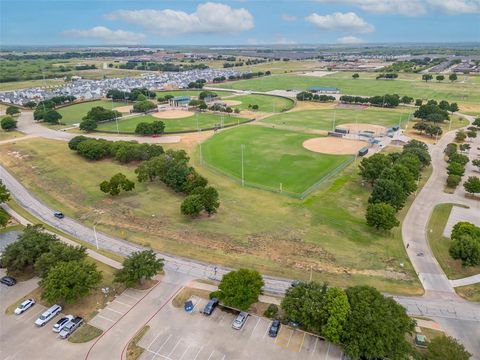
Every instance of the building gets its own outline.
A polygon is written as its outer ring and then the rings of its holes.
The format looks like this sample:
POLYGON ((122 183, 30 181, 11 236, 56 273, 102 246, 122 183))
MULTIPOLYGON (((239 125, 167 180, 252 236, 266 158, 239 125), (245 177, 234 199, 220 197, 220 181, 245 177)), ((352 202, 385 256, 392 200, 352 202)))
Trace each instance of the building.
POLYGON ((340 90, 338 88, 334 87, 327 87, 317 86, 313 86, 309 88, 308 87, 308 91, 315 93, 332 94, 336 94, 340 93, 340 90))
POLYGON ((169 99, 169 105, 172 107, 187 107, 190 101, 191 100, 189 96, 176 96, 176 97, 169 99))

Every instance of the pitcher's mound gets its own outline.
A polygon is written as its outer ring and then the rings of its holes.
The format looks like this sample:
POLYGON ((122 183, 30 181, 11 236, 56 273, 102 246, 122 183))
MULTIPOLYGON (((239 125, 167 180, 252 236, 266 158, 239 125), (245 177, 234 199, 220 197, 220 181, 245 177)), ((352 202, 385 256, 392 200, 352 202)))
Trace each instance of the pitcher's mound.
POLYGON ((130 110, 134 109, 132 105, 128 105, 126 106, 122 106, 113 108, 113 110, 115 110, 122 113, 130 113, 130 110))
POLYGON ((167 110, 165 111, 164 111, 153 113, 151 115, 158 118, 165 119, 171 119, 184 118, 189 117, 194 115, 195 113, 191 111, 181 110, 167 110))
POLYGON ((320 137, 306 140, 303 144, 303 147, 310 151, 327 154, 340 155, 352 155, 357 154, 359 150, 367 145, 367 143, 363 141, 346 139, 334 137, 320 137))

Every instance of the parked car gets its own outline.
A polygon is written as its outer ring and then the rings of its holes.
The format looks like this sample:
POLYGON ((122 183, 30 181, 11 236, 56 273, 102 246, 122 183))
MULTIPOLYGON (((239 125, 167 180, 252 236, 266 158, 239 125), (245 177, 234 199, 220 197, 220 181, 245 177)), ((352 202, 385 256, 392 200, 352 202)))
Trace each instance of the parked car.
POLYGON ((64 218, 64 214, 62 212, 56 211, 55 213, 54 211, 54 216, 59 219, 63 219, 64 218))
POLYGON ((56 316, 58 314, 61 312, 62 308, 60 305, 56 304, 51 307, 42 313, 39 317, 35 322, 35 326, 36 325, 40 327, 43 326, 56 316))
POLYGON ((187 312, 192 312, 195 306, 191 300, 189 300, 184 303, 184 310, 187 312))
POLYGON ((207 315, 211 315, 213 312, 216 306, 218 305, 219 301, 217 298, 212 298, 206 305, 203 311, 204 314, 207 315))
POLYGON ((34 299, 28 299, 24 301, 15 309, 14 313, 17 315, 20 315, 31 307, 36 303, 34 299))
POLYGON ((59 332, 59 336, 64 339, 68 338, 83 322, 83 318, 77 316, 66 324, 64 325, 63 329, 59 332))
POLYGON ((276 337, 278 334, 281 324, 279 320, 274 320, 271 324, 269 330, 269 336, 272 337, 276 337))
POLYGON ((232 324, 232 328, 238 330, 239 330, 242 328, 246 321, 248 317, 248 313, 244 312, 240 312, 234 320, 232 324))
POLYGON ((64 317, 63 317, 59 320, 57 322, 52 328, 53 332, 59 333, 64 327, 67 323, 74 319, 74 316, 72 315, 68 315, 64 317))
POLYGON ((17 282, 15 278, 8 276, 4 276, 0 279, 0 283, 2 283, 8 286, 12 286, 16 284, 16 282, 17 282))

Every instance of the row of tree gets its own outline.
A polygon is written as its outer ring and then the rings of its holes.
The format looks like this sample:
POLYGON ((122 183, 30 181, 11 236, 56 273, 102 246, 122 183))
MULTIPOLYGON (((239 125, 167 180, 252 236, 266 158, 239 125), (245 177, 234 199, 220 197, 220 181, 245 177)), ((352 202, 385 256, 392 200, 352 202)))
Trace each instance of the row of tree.
POLYGON ((431 137, 436 136, 440 136, 443 132, 442 128, 439 126, 434 124, 430 124, 426 121, 421 121, 417 122, 413 125, 413 129, 417 130, 420 134, 421 135, 424 133, 430 136, 431 137))
POLYGON ((368 104, 372 106, 385 107, 397 107, 400 103, 400 99, 399 95, 395 94, 386 94, 382 96, 378 96, 366 97, 358 96, 342 95, 340 98, 340 102, 344 103, 355 104, 368 104))
POLYGON ((296 97, 298 101, 306 101, 327 102, 331 102, 336 100, 334 96, 326 95, 320 94, 322 95, 314 94, 311 92, 307 91, 303 91, 299 93, 298 93, 296 97))
MULTIPOLYGON (((426 82, 433 80, 433 75, 431 74, 423 74, 422 76, 422 80, 426 82)), ((456 81, 458 78, 457 74, 453 73, 448 77, 451 82, 456 81)), ((436 80, 440 82, 444 80, 446 76, 439 74, 435 76, 436 80)))
POLYGON ((443 100, 439 102, 435 100, 430 100, 425 104, 421 104, 414 114, 414 117, 427 121, 436 122, 434 123, 440 122, 440 123, 446 120, 449 120, 449 111, 453 113, 459 110, 457 103, 453 103, 449 104, 448 101, 443 100))
POLYGON ((203 210, 210 215, 216 212, 220 204, 218 200, 218 193, 216 189, 208 185, 208 180, 198 174, 193 167, 189 166, 189 158, 185 151, 181 150, 168 150, 163 154, 153 157, 149 160, 142 162, 135 171, 139 182, 143 182, 148 181, 152 182, 157 180, 162 182, 167 186, 176 192, 182 193, 186 195, 180 207, 182 214, 193 217, 198 216, 203 210))
POLYGON ((138 123, 135 129, 135 133, 141 135, 159 135, 163 133, 165 129, 165 125, 163 121, 157 120, 156 121, 150 122, 142 122, 138 123))
POLYGON ((147 99, 153 99, 156 97, 156 93, 145 88, 134 88, 129 92, 116 89, 111 89, 107 92, 106 97, 113 100, 122 101, 143 101, 147 99))
POLYGON ((372 192, 368 200, 369 204, 367 208, 366 215, 367 224, 378 229, 389 230, 394 227, 400 225, 395 216, 396 212, 403 208, 408 197, 412 193, 417 189, 417 182, 420 178, 422 169, 430 164, 431 159, 426 144, 417 140, 412 140, 404 146, 402 153, 390 153, 387 155, 380 153, 375 154, 370 157, 363 158, 359 166, 361 178, 372 186, 372 192))
POLYGON ((122 117, 121 113, 115 110, 106 109, 100 106, 97 106, 92 108, 88 111, 87 115, 82 118, 82 121, 79 126, 80 130, 87 131, 85 132, 90 132, 96 129, 98 125, 98 122, 111 121, 116 119, 122 117))
MULTIPOLYGON (((4 203, 10 200, 10 194, 8 190, 1 179, 0 180, 0 204, 4 203)), ((1 207, 0 208, 0 227, 6 227, 10 219, 10 215, 1 207)))
POLYGON ((81 156, 89 160, 100 160, 106 158, 113 158, 119 162, 126 163, 133 161, 144 161, 160 155, 164 153, 164 150, 162 146, 154 144, 139 143, 135 141, 110 141, 103 139, 95 139, 82 136, 76 136, 69 141, 68 145, 70 149, 75 151, 81 156))
MULTIPOLYGON (((468 156, 462 154, 457 151, 459 146, 455 143, 451 143, 447 145, 444 151, 445 155, 446 155, 448 164, 447 169, 448 176, 446 182, 447 186, 454 189, 458 186, 465 172, 465 167, 469 160, 468 156)), ((465 151, 470 148, 470 144, 461 144, 460 146, 461 150, 465 151)))

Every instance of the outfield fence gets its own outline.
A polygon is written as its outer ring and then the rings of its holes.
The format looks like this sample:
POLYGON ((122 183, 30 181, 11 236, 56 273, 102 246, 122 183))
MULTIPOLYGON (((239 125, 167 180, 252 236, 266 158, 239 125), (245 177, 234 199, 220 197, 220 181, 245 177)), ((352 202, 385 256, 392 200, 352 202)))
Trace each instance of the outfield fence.
MULTIPOLYGON (((304 191, 300 193, 296 192, 288 191, 288 189, 283 189, 280 182, 278 188, 252 182, 244 179, 243 186, 249 187, 283 195, 293 198, 299 199, 303 199, 321 187, 327 182, 355 161, 355 157, 347 159, 304 191)), ((200 164, 209 170, 220 175, 227 177, 242 186, 242 179, 237 177, 206 162, 202 159, 200 159, 200 164)))

